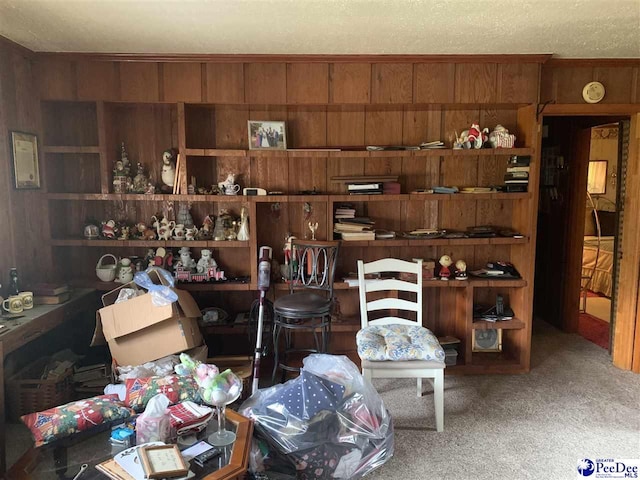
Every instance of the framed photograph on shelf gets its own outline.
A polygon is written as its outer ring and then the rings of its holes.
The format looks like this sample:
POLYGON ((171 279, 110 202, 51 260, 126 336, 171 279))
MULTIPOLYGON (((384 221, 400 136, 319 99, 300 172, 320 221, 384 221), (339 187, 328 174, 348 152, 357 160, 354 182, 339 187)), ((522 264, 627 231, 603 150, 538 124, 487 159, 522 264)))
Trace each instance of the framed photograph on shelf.
POLYGON ((159 445, 139 448, 139 455, 146 478, 154 479, 157 478, 168 478, 184 476, 189 472, 189 467, 184 460, 176 444, 170 445, 159 445))
POLYGON ((248 138, 250 150, 287 150, 286 137, 285 121, 258 121, 248 120, 248 138))
POLYGON ((37 139, 36 135, 22 132, 11 131, 11 141, 14 171, 15 185, 15 189, 36 189, 41 187, 40 180, 38 150, 37 139))

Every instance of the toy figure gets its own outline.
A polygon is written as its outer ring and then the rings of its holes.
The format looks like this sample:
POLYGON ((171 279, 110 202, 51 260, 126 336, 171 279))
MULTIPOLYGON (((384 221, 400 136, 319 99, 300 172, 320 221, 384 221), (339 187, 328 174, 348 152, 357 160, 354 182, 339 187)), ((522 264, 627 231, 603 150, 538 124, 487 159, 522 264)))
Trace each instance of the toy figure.
POLYGON ((201 257, 198 261, 196 269, 197 269, 197 273, 204 273, 211 267, 217 267, 217 262, 213 259, 211 250, 207 249, 201 249, 201 257))
POLYGON ((163 184, 163 190, 168 191, 169 187, 173 189, 175 177, 176 170, 175 153, 172 149, 168 149, 163 152, 162 157, 162 161, 163 163, 161 173, 161 177, 163 184))
POLYGON ((439 258, 439 263, 441 266, 438 274, 441 280, 448 281, 451 275, 451 272, 449 268, 453 262, 449 255, 444 255, 439 258))
POLYGON ((188 241, 194 241, 198 235, 198 231, 197 227, 193 226, 194 227, 186 228, 185 235, 185 240, 188 241))
POLYGON ((133 279, 133 268, 131 260, 128 258, 124 258, 119 262, 118 269, 117 277, 115 280, 116 283, 130 283, 133 279))
POLYGON ((105 223, 103 223, 101 232, 103 237, 110 239, 115 239, 116 237, 116 224, 114 220, 110 220, 105 223))
POLYGON ((462 132, 460 140, 464 148, 469 149, 478 149, 482 148, 483 144, 488 140, 488 128, 481 129, 479 125, 474 123, 469 129, 462 132))
POLYGON ((192 271, 196 269, 196 263, 191 256, 191 252, 189 247, 180 247, 179 254, 180 258, 176 264, 176 267, 181 267, 192 271))
POLYGON ((466 270, 467 268, 466 262, 462 260, 458 260, 455 264, 456 268, 455 275, 455 279, 458 280, 465 280, 468 278, 466 270))
POLYGON ((148 180, 144 172, 144 167, 139 161, 137 164, 137 171, 136 175, 133 180, 132 192, 137 193, 145 193, 147 189, 148 184, 148 180))
POLYGON ((242 207, 241 210, 240 223, 237 235, 237 240, 242 241, 249 241, 249 222, 248 215, 246 207, 242 207))
POLYGON ((128 240, 129 238, 130 232, 130 228, 127 226, 125 225, 120 228, 120 234, 118 238, 118 240, 128 240))

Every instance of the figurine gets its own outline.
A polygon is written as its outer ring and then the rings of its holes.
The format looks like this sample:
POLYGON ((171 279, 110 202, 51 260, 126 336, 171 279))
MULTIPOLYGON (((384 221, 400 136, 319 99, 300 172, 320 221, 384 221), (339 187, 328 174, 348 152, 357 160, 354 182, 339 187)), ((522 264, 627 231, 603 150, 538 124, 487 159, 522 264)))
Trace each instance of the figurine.
POLYGON ((123 225, 120 229, 120 235, 118 236, 118 240, 129 240, 130 230, 129 226, 123 225))
POLYGON ((200 240, 207 240, 211 238, 213 232, 214 222, 208 214, 203 221, 203 225, 201 229, 197 232, 196 238, 200 240))
POLYGON ((461 134, 460 141, 465 149, 478 149, 482 148, 483 144, 488 140, 488 128, 481 129, 479 125, 474 123, 469 129, 462 132, 461 134))
POLYGON ((106 238, 111 239, 115 239, 116 237, 116 224, 114 220, 108 220, 107 222, 103 223, 101 232, 103 237, 106 238))
POLYGON ((138 237, 143 240, 155 240, 156 238, 156 234, 154 230, 147 227, 144 223, 140 222, 141 223, 136 224, 136 229, 138 233, 138 237))
POLYGON ((166 240, 164 241, 171 239, 172 234, 175 223, 173 221, 168 224, 169 225, 164 224, 160 224, 160 226, 157 231, 158 239, 161 240, 166 240))
POLYGON ((147 190, 149 181, 144 172, 144 167, 139 161, 137 164, 137 171, 135 176, 133 180, 132 191, 135 193, 145 193, 147 190))
POLYGON ((96 222, 93 220, 87 220, 84 227, 84 237, 87 239, 97 239, 99 236, 99 229, 96 222))
POLYGON ((229 173, 224 181, 218 183, 218 187, 221 194, 228 195, 236 195, 239 193, 240 187, 239 185, 235 183, 235 179, 236 175, 233 173, 229 173))
POLYGON ((164 247, 160 247, 156 250, 152 266, 157 266, 162 268, 167 269, 171 267, 173 263, 173 255, 170 249, 168 252, 164 247))
POLYGON ((173 240, 184 240, 185 238, 185 225, 183 224, 176 224, 174 228, 172 233, 173 235, 173 240))
POLYGON ((162 157, 162 161, 163 163, 161 173, 161 178, 164 185, 163 188, 168 191, 167 187, 173 189, 175 177, 176 170, 175 153, 172 149, 168 149, 163 152, 162 157))
POLYGON ((455 272, 455 279, 458 280, 467 280, 468 276, 466 271, 467 267, 466 262, 462 260, 458 260, 455 264, 456 269, 455 272))
POLYGON ((196 266, 196 262, 192 259, 190 248, 188 247, 181 247, 179 251, 179 256, 180 258, 176 264, 176 267, 180 267, 191 271, 195 270, 196 266))
POLYGON ((197 273, 205 273, 209 268, 213 267, 217 267, 217 262, 213 259, 211 250, 207 249, 201 249, 201 257, 198 261, 196 267, 197 273))
POLYGON ((185 240, 188 241, 194 241, 198 235, 198 231, 197 227, 193 226, 194 227, 187 228, 185 232, 185 240))
POLYGON ((194 222, 190 212, 190 207, 191 207, 190 203, 180 203, 178 208, 178 212, 176 218, 177 223, 182 224, 187 227, 190 227, 194 225, 194 222))
POLYGON ((240 224, 239 229, 237 235, 237 240, 242 241, 249 241, 249 222, 248 215, 246 207, 242 207, 241 210, 240 220, 240 224))
POLYGON ((494 128, 494 129, 489 135, 489 142, 493 148, 513 148, 515 143, 515 135, 509 133, 509 132, 506 128, 499 124, 494 128))
POLYGON ((156 254, 153 248, 148 248, 146 256, 145 254, 144 264, 145 264, 147 268, 151 267, 155 265, 155 260, 156 254))
POLYGON ((115 280, 116 283, 128 283, 133 281, 133 268, 131 260, 128 258, 123 258, 118 265, 118 269, 117 276, 115 280))
POLYGON ((298 263, 296 252, 291 242, 298 237, 292 236, 287 236, 283 250, 284 254, 284 260, 285 264, 281 266, 281 272, 285 280, 291 280, 297 275, 298 263))
POLYGON ((453 262, 449 255, 444 255, 439 258, 439 263, 441 266, 438 273, 440 280, 449 281, 451 274, 451 272, 449 268, 453 262))

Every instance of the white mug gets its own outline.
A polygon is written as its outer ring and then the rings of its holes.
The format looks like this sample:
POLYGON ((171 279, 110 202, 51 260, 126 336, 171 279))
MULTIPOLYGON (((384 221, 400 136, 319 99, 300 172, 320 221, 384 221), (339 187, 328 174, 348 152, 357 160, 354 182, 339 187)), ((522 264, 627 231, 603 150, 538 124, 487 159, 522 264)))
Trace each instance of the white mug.
POLYGON ((6 311, 10 313, 21 313, 23 310, 23 306, 21 298, 17 295, 13 295, 6 299, 2 303, 2 308, 6 311))
POLYGON ((23 305, 23 310, 32 309, 33 307, 33 292, 28 291, 24 291, 19 293, 18 296, 21 300, 23 305))

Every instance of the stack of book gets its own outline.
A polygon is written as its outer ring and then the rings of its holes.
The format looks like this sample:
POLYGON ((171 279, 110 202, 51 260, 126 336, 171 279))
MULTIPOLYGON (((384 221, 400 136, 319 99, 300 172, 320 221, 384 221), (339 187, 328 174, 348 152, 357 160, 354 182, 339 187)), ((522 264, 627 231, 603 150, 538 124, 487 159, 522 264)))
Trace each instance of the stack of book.
POLYGON ((34 297, 34 304, 38 305, 43 304, 58 304, 66 302, 70 297, 70 289, 69 285, 64 284, 42 283, 31 285, 30 289, 33 293, 34 297))
POLYGON ((510 157, 506 172, 504 179, 505 183, 505 190, 508 192, 525 192, 528 190, 528 186, 530 166, 530 156, 525 156, 515 155, 510 157))
POLYGON ((349 219, 354 219, 356 211, 351 204, 338 205, 335 211, 334 217, 336 220, 349 219))
POLYGON ((355 217, 351 219, 338 219, 334 225, 334 233, 338 234, 344 241, 371 240, 375 240, 374 222, 367 217, 355 217))
POLYGON ((378 182, 362 183, 358 182, 356 183, 348 183, 347 186, 348 193, 352 195, 365 194, 363 195, 378 194, 383 194, 383 182, 378 182))

